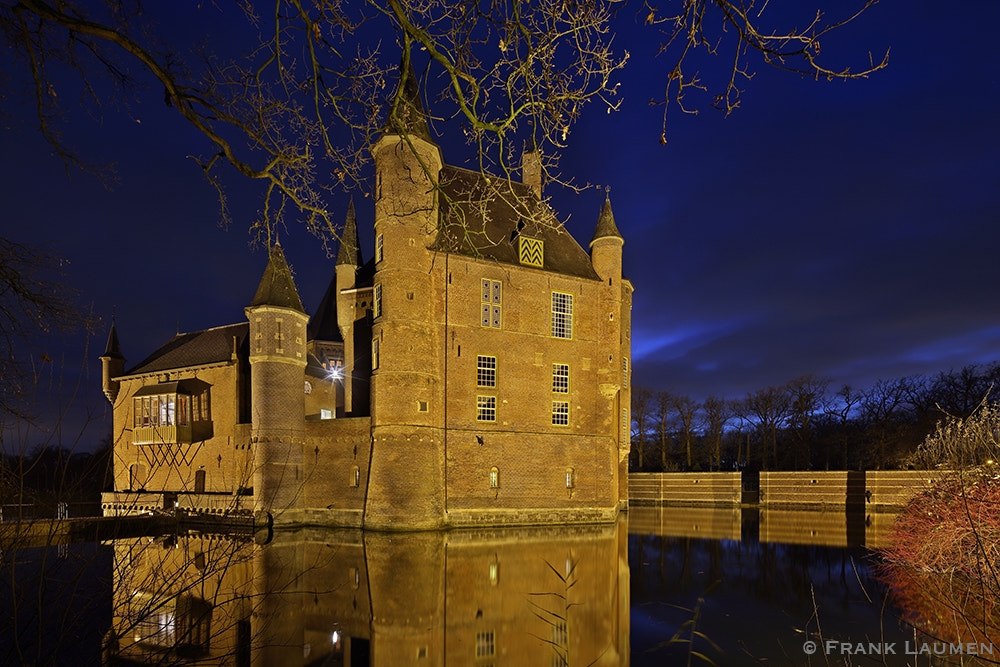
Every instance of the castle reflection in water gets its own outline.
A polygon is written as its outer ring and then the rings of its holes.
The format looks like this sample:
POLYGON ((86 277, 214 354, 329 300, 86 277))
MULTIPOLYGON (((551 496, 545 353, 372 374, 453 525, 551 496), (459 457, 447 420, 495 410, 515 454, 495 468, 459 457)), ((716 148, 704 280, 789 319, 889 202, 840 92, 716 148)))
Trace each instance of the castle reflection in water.
POLYGON ((301 529, 254 536, 195 534, 162 538, 139 538, 114 542, 114 625, 105 640, 104 664, 331 665, 397 666, 402 665, 629 665, 629 576, 626 521, 614 525, 405 533, 375 533, 345 530, 301 529))
POLYGON ((495 667, 501 665, 660 665, 684 658, 691 646, 669 639, 698 617, 698 629, 711 639, 694 642, 721 664, 757 664, 758 658, 793 655, 805 636, 902 642, 910 635, 884 604, 879 586, 868 577, 864 548, 884 544, 894 516, 856 513, 659 507, 634 507, 614 525, 453 530, 446 532, 378 533, 320 528, 223 535, 204 533, 114 541, 113 629, 105 638, 103 664, 446 666, 495 667))

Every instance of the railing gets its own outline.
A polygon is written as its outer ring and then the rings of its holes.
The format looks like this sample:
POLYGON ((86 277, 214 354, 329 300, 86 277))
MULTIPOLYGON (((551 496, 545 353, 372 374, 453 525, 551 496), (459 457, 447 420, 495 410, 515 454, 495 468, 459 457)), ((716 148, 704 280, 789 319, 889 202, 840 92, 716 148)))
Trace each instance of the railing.
POLYGON ((161 426, 137 427, 133 429, 133 444, 187 443, 193 442, 191 425, 182 425, 180 426, 161 426))

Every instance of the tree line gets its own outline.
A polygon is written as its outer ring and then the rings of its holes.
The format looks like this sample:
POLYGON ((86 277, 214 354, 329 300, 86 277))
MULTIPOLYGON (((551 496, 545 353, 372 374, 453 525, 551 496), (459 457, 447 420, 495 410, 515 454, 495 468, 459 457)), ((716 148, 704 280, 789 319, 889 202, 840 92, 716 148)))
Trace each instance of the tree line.
POLYGON ((906 460, 945 417, 967 419, 982 403, 995 401, 991 388, 1000 381, 1000 361, 987 365, 972 365, 931 376, 909 376, 891 380, 880 380, 862 390, 846 384, 832 391, 830 379, 808 374, 778 386, 764 387, 733 400, 711 395, 700 401, 677 391, 633 386, 631 404, 631 449, 629 465, 632 471, 838 470, 898 469, 912 465, 906 460))

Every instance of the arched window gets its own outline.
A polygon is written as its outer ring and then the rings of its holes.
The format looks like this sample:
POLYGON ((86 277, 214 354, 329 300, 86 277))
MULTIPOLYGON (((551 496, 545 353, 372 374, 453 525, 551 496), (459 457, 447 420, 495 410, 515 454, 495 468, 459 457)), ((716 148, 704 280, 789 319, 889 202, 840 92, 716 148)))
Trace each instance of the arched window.
POLYGON ((358 487, 360 483, 360 470, 358 466, 354 466, 352 469, 351 478, 351 487, 358 487))
POLYGON ((489 484, 490 488, 499 488, 499 472, 498 468, 494 466, 490 469, 489 478, 489 484))
POLYGON ((570 489, 574 488, 575 484, 575 472, 573 468, 566 468, 566 475, 565 473, 566 481, 566 488, 570 489))

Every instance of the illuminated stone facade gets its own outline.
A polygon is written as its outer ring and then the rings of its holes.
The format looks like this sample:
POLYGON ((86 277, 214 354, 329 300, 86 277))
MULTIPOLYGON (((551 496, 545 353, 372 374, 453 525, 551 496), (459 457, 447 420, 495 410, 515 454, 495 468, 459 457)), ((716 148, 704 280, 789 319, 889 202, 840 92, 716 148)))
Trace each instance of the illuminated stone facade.
POLYGON ((627 501, 631 284, 622 277, 622 239, 606 200, 587 253, 567 232, 542 200, 536 155, 525 155, 526 184, 446 166, 426 127, 412 75, 403 82, 412 107, 406 126, 390 127, 373 148, 376 170, 374 256, 363 263, 352 203, 332 283, 312 320, 304 311, 280 246, 272 248, 267 269, 243 323, 177 337, 127 373, 114 329, 104 356, 106 393, 115 405, 115 490, 104 498, 106 513, 130 512, 137 499, 163 493, 163 504, 211 512, 268 511, 276 521, 408 530, 473 525, 612 521, 627 501))

